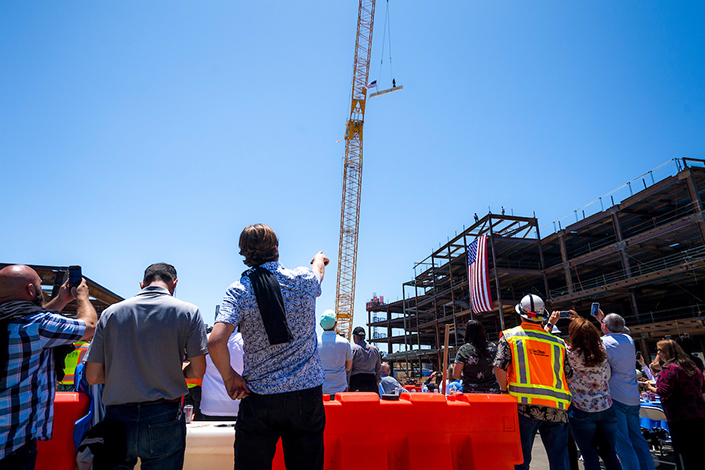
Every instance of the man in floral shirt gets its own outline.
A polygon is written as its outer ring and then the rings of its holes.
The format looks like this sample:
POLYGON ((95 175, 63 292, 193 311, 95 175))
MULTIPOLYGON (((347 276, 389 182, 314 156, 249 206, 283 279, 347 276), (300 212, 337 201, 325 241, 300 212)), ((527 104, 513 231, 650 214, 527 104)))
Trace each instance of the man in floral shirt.
POLYGON ((547 319, 543 300, 538 296, 531 294, 524 297, 515 309, 522 318, 521 326, 503 331, 498 344, 497 354, 493 363, 501 391, 517 397, 521 440, 524 463, 515 466, 516 470, 528 470, 531 462, 531 452, 536 434, 540 429, 543 443, 547 453, 551 470, 568 470, 568 420, 567 409, 570 403, 570 393, 567 389, 567 383, 573 375, 569 364, 564 341, 544 331, 540 321, 547 319), (545 384, 538 383, 542 375, 552 384, 561 384, 553 389, 545 384), (555 371, 550 365, 555 364, 555 371), (519 353, 514 355, 513 349, 519 353))
POLYGON ((252 267, 228 288, 208 343, 211 359, 223 378, 226 390, 232 399, 241 399, 234 448, 236 469, 271 469, 277 442, 281 436, 287 468, 323 470, 323 437, 325 418, 322 397, 324 373, 318 354, 315 318, 315 302, 321 291, 320 285, 329 259, 321 252, 315 254, 310 269, 302 266, 291 271, 279 263, 278 240, 274 231, 263 223, 246 227, 241 234, 239 244, 246 265, 252 267), (227 341, 236 327, 241 332, 244 343, 244 369, 241 377, 231 366, 227 341))

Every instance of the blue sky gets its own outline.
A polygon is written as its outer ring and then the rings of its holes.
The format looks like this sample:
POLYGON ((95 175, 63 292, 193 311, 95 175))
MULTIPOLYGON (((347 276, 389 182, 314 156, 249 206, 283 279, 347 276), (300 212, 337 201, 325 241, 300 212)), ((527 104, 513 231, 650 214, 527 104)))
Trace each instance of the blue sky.
MULTIPOLYGON (((295 2, 19 2, 0 2, 0 167, 2 179, 0 259, 5 262, 52 265, 81 264, 86 275, 125 297, 135 294, 145 266, 162 260, 176 265, 180 279, 177 296, 200 306, 209 324, 227 286, 245 269, 236 246, 243 226, 261 221, 274 227, 281 240, 281 262, 290 267, 305 265, 319 249, 332 259, 318 304, 319 314, 334 303, 344 143, 340 141, 348 115, 358 3, 354 0, 295 2)), ((405 90, 368 101, 365 126, 363 185, 357 280, 356 323, 366 322, 364 303, 375 292, 393 301, 401 296, 401 283, 413 277, 413 264, 473 220, 471 215, 504 206, 518 215, 538 215, 542 227, 673 157, 705 157, 705 60, 704 3, 696 1, 399 2, 390 0, 393 75, 405 90)), ((370 79, 378 78, 382 88, 390 86, 390 71, 381 49, 386 3, 378 2, 370 79)))

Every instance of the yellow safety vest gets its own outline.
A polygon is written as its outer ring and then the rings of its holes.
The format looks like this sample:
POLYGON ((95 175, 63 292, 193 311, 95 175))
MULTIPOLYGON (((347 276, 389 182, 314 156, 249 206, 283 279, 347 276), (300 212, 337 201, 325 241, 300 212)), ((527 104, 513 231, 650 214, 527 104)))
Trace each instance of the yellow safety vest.
POLYGON ((187 386, 189 389, 193 388, 197 386, 201 386, 202 384, 202 379, 185 379, 187 384, 187 386))
POLYGON ((65 359, 64 375, 64 379, 59 383, 63 385, 74 385, 74 374, 77 365, 83 362, 84 358, 88 351, 90 344, 91 343, 79 341, 74 343, 75 350, 67 355, 65 359))
POLYGON ((563 340, 543 330, 539 323, 524 322, 519 326, 502 332, 511 349, 512 361, 507 371, 508 390, 510 395, 517 397, 519 403, 554 407, 565 410, 570 406, 571 396, 565 376, 564 363, 566 355, 566 347, 563 340))

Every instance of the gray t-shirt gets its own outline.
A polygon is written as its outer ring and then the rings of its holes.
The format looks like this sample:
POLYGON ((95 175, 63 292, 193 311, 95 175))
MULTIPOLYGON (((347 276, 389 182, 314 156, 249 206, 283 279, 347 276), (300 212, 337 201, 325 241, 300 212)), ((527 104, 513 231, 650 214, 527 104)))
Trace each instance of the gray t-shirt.
POLYGON ((106 382, 102 400, 105 405, 115 405, 148 402, 163 399, 176 399, 189 393, 182 371, 184 351, 189 358, 207 354, 207 341, 205 328, 198 307, 170 296, 167 289, 157 286, 148 286, 132 298, 111 306, 101 314, 88 355, 87 362, 104 363, 106 382))
POLYGON ((381 381, 381 361, 378 349, 374 346, 367 343, 367 342, 363 340, 352 345, 351 345, 353 360, 352 368, 350 372, 350 376, 363 373, 366 374, 374 374, 378 383, 381 381))

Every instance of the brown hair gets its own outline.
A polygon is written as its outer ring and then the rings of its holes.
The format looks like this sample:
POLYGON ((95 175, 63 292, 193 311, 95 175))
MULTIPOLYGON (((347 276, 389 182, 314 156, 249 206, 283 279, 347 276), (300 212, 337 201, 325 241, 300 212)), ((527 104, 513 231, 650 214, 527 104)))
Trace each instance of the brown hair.
POLYGON ((602 346, 599 332, 595 326, 589 321, 581 317, 573 320, 570 324, 569 328, 570 344, 573 349, 580 349, 583 353, 585 364, 588 368, 603 363, 606 359, 606 353, 602 346))
POLYGON ((682 367, 687 373, 689 375, 695 374, 697 369, 695 364, 676 341, 669 339, 665 339, 658 342, 657 346, 661 351, 664 360, 664 364, 676 363, 682 367))
POLYGON ((268 226, 263 224, 248 225, 242 232, 239 240, 240 254, 245 257, 244 264, 251 267, 260 265, 269 261, 278 261, 279 257, 278 248, 279 243, 275 232, 268 226))

